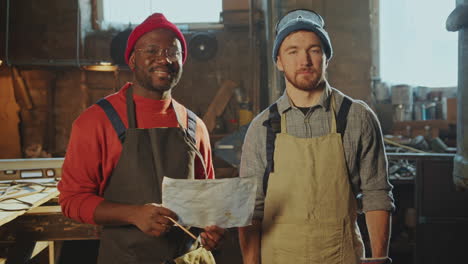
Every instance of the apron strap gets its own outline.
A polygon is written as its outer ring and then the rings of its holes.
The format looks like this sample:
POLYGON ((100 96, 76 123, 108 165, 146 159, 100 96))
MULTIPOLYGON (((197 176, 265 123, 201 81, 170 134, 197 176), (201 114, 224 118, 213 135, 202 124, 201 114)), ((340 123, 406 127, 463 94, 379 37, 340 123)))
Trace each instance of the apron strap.
POLYGON ((127 112, 128 124, 128 128, 136 128, 136 124, 135 107, 133 97, 133 89, 131 85, 127 90, 126 93, 126 98, 127 112))
POLYGON ((204 170, 204 174, 206 178, 207 175, 207 170, 206 165, 204 159, 196 145, 196 138, 197 120, 197 115, 187 108, 185 108, 187 114, 187 128, 185 128, 186 126, 182 125, 182 123, 179 114, 175 105, 171 102, 173 108, 175 112, 176 118, 179 125, 179 128, 184 132, 184 136, 189 139, 189 144, 190 142, 191 147, 195 152, 195 154, 200 161, 201 164, 204 170))
POLYGON ((196 136, 197 120, 197 116, 190 110, 186 108, 185 107, 187 114, 187 129, 184 129, 184 127, 179 120, 179 117, 175 108, 174 106, 174 111, 176 111, 177 120, 179 121, 180 130, 181 128, 185 133, 185 137, 186 137, 190 140, 191 146, 194 151, 196 156, 199 160, 204 170, 204 174, 206 178, 207 176, 207 169, 204 158, 203 157, 196 144, 196 136))
POLYGON ((197 120, 197 116, 192 111, 187 108, 184 107, 185 110, 187 115, 187 125, 183 125, 186 124, 181 120, 179 112, 173 102, 171 100, 171 105, 175 113, 176 117, 178 123, 180 128, 184 131, 185 135, 192 141, 192 143, 196 144, 196 136, 197 120))
POLYGON ((352 104, 352 102, 348 97, 344 97, 343 101, 340 107, 340 109, 337 115, 337 133, 340 133, 343 138, 344 133, 346 129, 347 123, 347 119, 351 104, 352 104))
POLYGON ((267 164, 264 172, 263 179, 263 189, 265 196, 267 189, 270 172, 274 172, 274 161, 273 157, 274 153, 276 136, 277 133, 281 132, 283 126, 282 124, 282 119, 280 115, 278 110, 277 103, 273 103, 269 108, 269 118, 262 124, 267 127, 266 146, 266 156, 267 164))
POLYGON ((332 117, 330 129, 330 133, 336 133, 337 129, 336 128, 336 115, 335 117, 336 112, 335 110, 336 108, 336 104, 334 99, 333 92, 330 96, 330 102, 332 117))
POLYGON ((123 122, 118 114, 115 109, 109 101, 103 98, 101 98, 96 104, 102 108, 106 114, 112 125, 117 134, 118 137, 121 143, 123 143, 125 139, 125 136, 126 128, 123 122))
POLYGON ((287 127, 286 116, 285 114, 281 114, 281 133, 283 134, 287 133, 287 127))
POLYGON ((190 110, 186 108, 187 114, 187 131, 189 138, 193 141, 191 142, 196 143, 196 135, 197 119, 196 115, 190 110))

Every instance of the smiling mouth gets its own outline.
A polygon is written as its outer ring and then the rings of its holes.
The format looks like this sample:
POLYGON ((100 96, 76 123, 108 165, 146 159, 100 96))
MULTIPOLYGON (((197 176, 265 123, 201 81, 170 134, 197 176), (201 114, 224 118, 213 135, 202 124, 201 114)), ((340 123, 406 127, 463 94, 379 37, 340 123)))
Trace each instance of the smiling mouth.
POLYGON ((165 71, 161 71, 155 70, 157 71, 153 71, 153 75, 154 74, 158 76, 164 77, 168 77, 172 76, 170 72, 165 71))

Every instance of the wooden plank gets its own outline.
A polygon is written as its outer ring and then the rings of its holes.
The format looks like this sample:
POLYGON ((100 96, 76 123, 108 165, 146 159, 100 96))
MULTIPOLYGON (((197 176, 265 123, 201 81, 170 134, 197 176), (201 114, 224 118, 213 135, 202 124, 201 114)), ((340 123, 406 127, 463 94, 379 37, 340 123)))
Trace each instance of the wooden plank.
MULTIPOLYGON (((0 226, 1 226, 24 214, 29 210, 38 206, 48 201, 52 198, 58 196, 59 192, 56 188, 47 188, 42 192, 21 198, 22 201, 33 204, 29 209, 21 211, 15 211, 11 212, 5 211, 0 211, 0 226)), ((0 202, 0 208, 7 209, 13 209, 26 208, 27 206, 20 202, 13 200, 9 200, 0 202)), ((20 192, 15 194, 20 194, 39 190, 44 187, 38 186, 31 186, 29 190, 24 190, 20 192)))
POLYGON ((21 157, 20 133, 18 127, 20 121, 18 113, 20 109, 16 101, 14 91, 13 82, 10 74, 8 68, 2 67, 5 69, 0 69, 0 123, 2 127, 0 131, 0 159, 13 158, 21 157))
POLYGON ((62 167, 65 158, 32 158, 30 159, 4 159, 0 160, 0 170, 18 170, 39 169, 50 169, 48 168, 58 169, 62 167))
POLYGON ((53 241, 48 241, 47 244, 48 242, 49 254, 49 264, 55 264, 55 254, 56 256, 55 246, 53 241))
POLYGON ((15 66, 14 68, 13 66, 12 71, 13 77, 18 86, 17 87, 19 91, 19 95, 24 103, 27 110, 31 110, 33 108, 33 104, 29 93, 23 78, 22 77, 20 73, 15 66))
POLYGON ((233 94, 234 89, 237 87, 237 83, 230 80, 225 80, 222 84, 208 108, 207 111, 203 117, 203 120, 209 132, 210 132, 214 129, 216 121, 216 117, 220 116, 223 112, 225 108, 233 94))
POLYGON ((54 214, 61 213, 61 209, 60 206, 41 206, 34 208, 25 213, 25 215, 32 215, 49 214, 54 214))
POLYGON ((11 222, 0 227, 0 242, 14 242, 22 238, 26 238, 35 241, 50 241, 73 240, 81 240, 98 239, 101 231, 101 227, 95 225, 80 223, 64 216, 60 211, 59 205, 46 208, 45 210, 37 209, 21 216, 11 222))

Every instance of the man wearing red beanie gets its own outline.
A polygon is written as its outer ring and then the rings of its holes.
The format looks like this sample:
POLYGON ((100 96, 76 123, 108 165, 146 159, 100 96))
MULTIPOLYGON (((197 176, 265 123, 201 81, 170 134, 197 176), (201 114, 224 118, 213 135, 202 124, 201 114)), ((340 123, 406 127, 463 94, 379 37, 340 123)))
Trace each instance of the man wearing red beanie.
MULTIPOLYGON (((171 97, 171 91, 177 84, 182 74, 182 66, 187 56, 186 42, 183 35, 177 27, 166 19, 162 14, 157 13, 152 15, 134 29, 129 37, 125 54, 126 61, 134 75, 134 83, 128 83, 118 92, 102 99, 82 113, 74 122, 59 185, 61 210, 68 217, 86 223, 104 225, 101 236, 98 263, 164 263, 186 253, 192 241, 178 228, 172 228, 172 223, 168 218, 178 219, 174 212, 161 206, 161 184, 164 176, 182 179, 212 179, 214 176, 208 132, 202 120, 171 97)), ((202 244, 209 250, 216 248, 223 236, 224 230, 216 226, 211 226, 199 231, 202 244)))

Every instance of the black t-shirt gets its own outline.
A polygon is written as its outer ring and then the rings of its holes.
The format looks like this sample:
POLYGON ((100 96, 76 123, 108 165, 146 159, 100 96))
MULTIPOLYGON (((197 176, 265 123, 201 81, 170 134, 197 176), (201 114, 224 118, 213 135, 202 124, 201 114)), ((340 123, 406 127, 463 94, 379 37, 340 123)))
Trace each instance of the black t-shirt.
POLYGON ((305 116, 307 114, 311 107, 296 107, 304 113, 305 116))

